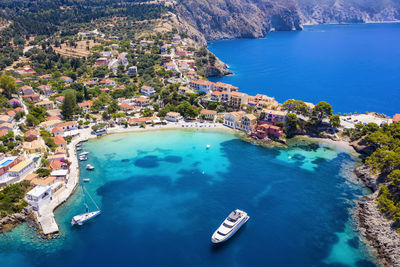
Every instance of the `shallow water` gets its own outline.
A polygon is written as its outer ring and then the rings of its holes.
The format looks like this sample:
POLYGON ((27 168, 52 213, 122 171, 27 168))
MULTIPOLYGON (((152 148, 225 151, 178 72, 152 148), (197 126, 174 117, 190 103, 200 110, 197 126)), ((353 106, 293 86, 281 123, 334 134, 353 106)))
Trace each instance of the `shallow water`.
POLYGON ((41 266, 45 265, 66 266, 128 266, 336 266, 375 266, 353 225, 351 213, 355 200, 366 191, 362 186, 354 182, 351 170, 356 160, 344 152, 315 145, 296 147, 286 150, 263 148, 243 141, 228 133, 198 131, 170 130, 139 133, 112 135, 88 142, 83 145, 84 150, 90 152, 88 161, 81 164, 81 178, 90 178, 91 182, 86 184, 86 188, 101 207, 103 214, 92 221, 80 227, 70 227, 70 221, 73 216, 84 211, 84 200, 80 187, 70 200, 56 211, 56 218, 60 225, 60 238, 48 241, 40 239, 35 229, 25 224, 0 237, 0 261, 3 266, 41 266), (251 218, 245 226, 228 242, 220 246, 213 246, 210 241, 211 235, 230 211, 237 208, 247 211, 251 218), (97 168, 91 172, 83 168, 88 162, 97 168))
POLYGON ((234 75, 210 80, 234 84, 240 91, 253 95, 260 93, 275 97, 281 103, 290 98, 316 103, 320 101, 326 101, 332 105, 335 112, 361 112, 372 111, 384 113, 391 116, 400 112, 399 106, 400 98, 400 48, 400 23, 379 24, 323 25, 306 26, 304 31, 298 32, 275 32, 268 34, 265 39, 242 39, 211 42, 208 48, 223 61, 228 64, 234 75))

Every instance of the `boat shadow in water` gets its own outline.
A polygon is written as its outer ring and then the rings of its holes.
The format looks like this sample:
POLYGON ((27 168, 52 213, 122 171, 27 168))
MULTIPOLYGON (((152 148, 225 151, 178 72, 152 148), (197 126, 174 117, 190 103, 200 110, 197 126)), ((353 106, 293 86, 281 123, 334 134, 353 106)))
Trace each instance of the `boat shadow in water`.
POLYGON ((247 227, 247 223, 240 227, 240 228, 233 236, 224 242, 220 243, 211 243, 210 249, 212 253, 218 253, 228 248, 231 244, 231 243, 238 242, 240 242, 235 240, 238 239, 239 239, 247 227))

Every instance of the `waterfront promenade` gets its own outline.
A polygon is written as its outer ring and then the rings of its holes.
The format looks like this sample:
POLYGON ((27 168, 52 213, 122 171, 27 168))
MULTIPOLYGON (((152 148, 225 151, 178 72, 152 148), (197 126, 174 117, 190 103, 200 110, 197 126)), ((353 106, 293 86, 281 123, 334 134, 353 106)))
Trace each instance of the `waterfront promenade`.
POLYGON ((66 201, 71 195, 77 186, 79 182, 79 166, 75 148, 77 144, 87 140, 94 137, 91 133, 91 129, 89 128, 81 131, 79 136, 71 141, 71 142, 68 146, 68 151, 69 155, 68 159, 71 164, 69 170, 70 170, 67 182, 64 188, 59 192, 55 194, 49 204, 43 207, 38 211, 34 212, 35 217, 42 231, 42 234, 46 236, 50 234, 56 233, 59 231, 57 223, 54 216, 54 210, 60 205, 66 201))

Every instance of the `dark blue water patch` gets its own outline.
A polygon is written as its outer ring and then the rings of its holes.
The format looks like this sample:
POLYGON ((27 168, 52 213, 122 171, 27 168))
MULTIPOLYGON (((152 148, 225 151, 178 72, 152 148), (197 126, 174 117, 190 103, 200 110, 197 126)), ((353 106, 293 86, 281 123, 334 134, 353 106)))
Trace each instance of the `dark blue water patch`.
POLYGON ((292 159, 299 161, 303 161, 307 158, 306 157, 300 154, 294 154, 292 157, 292 159))
POLYGON ((360 244, 360 240, 356 235, 355 237, 347 241, 349 245, 350 246, 356 249, 358 249, 360 244))
POLYGON ((163 158, 159 158, 158 156, 150 155, 135 160, 134 165, 138 167, 145 168, 154 168, 159 167, 159 162, 163 162, 162 161, 170 163, 174 163, 176 164, 181 162, 182 161, 182 157, 178 156, 170 155, 163 158))
POLYGON ((146 156, 135 160, 134 165, 138 167, 145 168, 155 168, 159 166, 159 158, 156 156, 146 156))
POLYGON ((182 157, 178 156, 177 156, 169 155, 171 156, 167 156, 163 158, 163 161, 170 163, 179 163, 183 160, 182 157))
POLYGON ((365 260, 360 260, 362 261, 358 261, 356 264, 356 267, 376 267, 376 265, 369 261, 365 260))

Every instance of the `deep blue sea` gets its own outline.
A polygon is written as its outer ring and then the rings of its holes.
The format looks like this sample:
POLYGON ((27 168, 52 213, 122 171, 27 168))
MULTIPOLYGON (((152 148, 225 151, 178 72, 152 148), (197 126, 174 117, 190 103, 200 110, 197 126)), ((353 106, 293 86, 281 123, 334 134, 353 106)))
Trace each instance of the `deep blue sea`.
POLYGON ((85 186, 104 212, 95 219, 80 227, 70 227, 70 221, 74 215, 84 212, 84 197, 80 187, 68 202, 56 211, 56 218, 60 225, 60 237, 53 240, 42 240, 32 226, 24 224, 10 232, 0 236, 0 266, 58 266, 237 266, 305 266, 353 266, 364 267, 375 266, 373 257, 355 229, 352 214, 355 200, 366 193, 366 189, 358 183, 352 173, 357 160, 353 156, 340 149, 321 144, 299 144, 286 150, 260 147, 244 141, 230 133, 214 131, 186 130, 166 130, 141 133, 111 135, 84 143, 83 150, 90 152, 88 161, 81 163, 81 178, 92 179, 85 186), (247 211, 251 218, 243 228, 229 241, 219 246, 212 245, 210 239, 212 234, 228 214, 237 208, 247 211), (96 167, 95 171, 87 171, 84 167, 88 162, 96 167))
POLYGON ((242 39, 211 42, 208 48, 213 52, 223 61, 228 64, 234 75, 221 78, 213 78, 212 81, 221 81, 239 86, 240 91, 253 95, 263 93, 274 97, 281 103, 290 98, 316 103, 323 100, 333 105, 335 112, 359 112, 374 111, 392 115, 400 112, 400 23, 395 23, 381 24, 322 25, 314 26, 306 26, 303 32, 275 32, 268 34, 265 39, 242 39))

